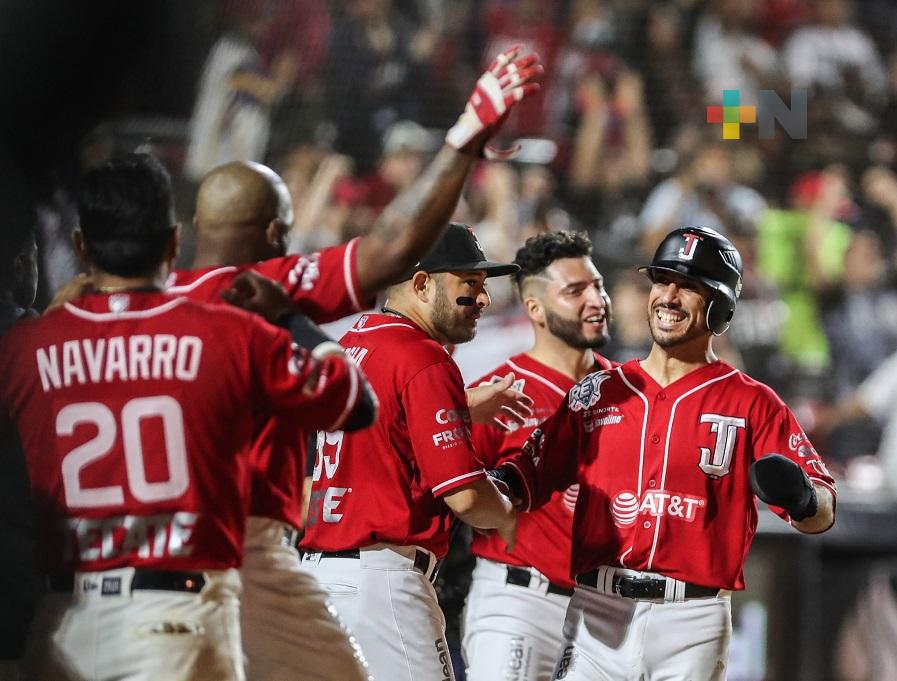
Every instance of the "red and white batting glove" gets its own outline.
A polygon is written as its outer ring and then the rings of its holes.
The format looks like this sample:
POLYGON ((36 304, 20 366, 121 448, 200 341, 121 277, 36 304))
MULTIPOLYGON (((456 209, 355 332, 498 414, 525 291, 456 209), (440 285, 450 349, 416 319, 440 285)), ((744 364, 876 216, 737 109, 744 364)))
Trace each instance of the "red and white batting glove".
POLYGON ((519 150, 519 146, 508 150, 497 150, 487 145, 487 141, 495 134, 515 104, 539 90, 540 85, 533 81, 544 71, 535 54, 517 57, 523 47, 515 46, 498 55, 489 68, 479 79, 459 119, 446 135, 446 142, 457 150, 495 160, 506 160, 512 158, 519 150))

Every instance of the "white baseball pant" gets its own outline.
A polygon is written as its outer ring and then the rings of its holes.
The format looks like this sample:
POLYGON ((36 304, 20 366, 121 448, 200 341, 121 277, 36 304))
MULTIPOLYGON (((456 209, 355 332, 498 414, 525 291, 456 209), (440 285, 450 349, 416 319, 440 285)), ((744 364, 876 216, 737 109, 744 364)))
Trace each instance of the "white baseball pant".
POLYGON ((238 681, 245 681, 240 641, 239 606, 240 580, 237 570, 204 571, 205 584, 200 593, 159 590, 132 590, 133 568, 76 574, 72 593, 55 592, 47 593, 38 608, 25 657, 22 678, 44 681, 238 681))
POLYGON ((381 544, 359 550, 359 558, 330 557, 316 552, 307 553, 303 559, 303 568, 309 570, 329 593, 331 600, 358 640, 375 679, 390 681, 455 681, 451 661, 445 638, 445 620, 430 580, 436 567, 436 560, 432 553, 413 546, 404 547, 381 544))
MULTIPOLYGON (((564 641, 553 679, 567 681, 725 681, 727 660, 732 628, 730 592, 724 591, 713 597, 672 600, 635 600, 615 594, 609 581, 595 588, 578 584, 569 605, 564 628, 564 641)), ((660 577, 655 574, 616 569, 616 573, 660 577)))
POLYGON ((550 681, 563 640, 563 627, 570 596, 548 592, 550 581, 534 568, 515 568, 529 572, 529 586, 508 583, 508 565, 477 557, 471 589, 465 605, 462 642, 468 681, 550 681))
POLYGON ((241 616, 244 649, 247 659, 247 679, 253 681, 369 681, 371 677, 360 648, 328 599, 327 594, 309 572, 302 570, 299 553, 294 547, 295 529, 283 522, 250 516, 247 523, 242 573, 243 589, 241 616))

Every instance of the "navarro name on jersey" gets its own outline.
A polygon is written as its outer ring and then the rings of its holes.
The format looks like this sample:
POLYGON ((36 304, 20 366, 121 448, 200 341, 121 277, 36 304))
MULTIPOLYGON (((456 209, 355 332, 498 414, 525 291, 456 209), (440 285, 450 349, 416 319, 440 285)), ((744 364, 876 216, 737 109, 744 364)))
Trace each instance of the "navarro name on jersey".
POLYGON ((199 370, 203 347, 202 340, 195 336, 177 336, 170 334, 154 334, 150 335, 116 336, 109 338, 69 340, 62 343, 61 349, 56 343, 36 350, 36 364, 44 392, 76 384, 97 383, 107 383, 115 381, 174 379, 185 381, 195 381, 199 370))

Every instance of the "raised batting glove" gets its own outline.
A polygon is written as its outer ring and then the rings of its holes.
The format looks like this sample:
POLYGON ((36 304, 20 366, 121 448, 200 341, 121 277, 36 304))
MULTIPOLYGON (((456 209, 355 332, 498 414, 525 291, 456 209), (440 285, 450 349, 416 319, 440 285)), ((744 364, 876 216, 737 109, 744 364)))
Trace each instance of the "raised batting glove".
POLYGON ((807 475, 796 463, 784 456, 772 453, 754 462, 749 469, 749 480, 752 491, 759 498, 768 504, 780 507, 786 510, 793 520, 800 521, 815 515, 817 511, 817 498, 815 488, 807 475))
POLYGON ((514 104, 537 91, 540 86, 534 80, 543 70, 535 54, 518 57, 522 46, 516 46, 500 54, 492 63, 489 68, 479 79, 459 119, 446 135, 446 142, 457 150, 491 159, 504 160, 512 158, 519 150, 519 146, 508 150, 497 150, 487 145, 487 141, 493 136, 506 118, 514 104))

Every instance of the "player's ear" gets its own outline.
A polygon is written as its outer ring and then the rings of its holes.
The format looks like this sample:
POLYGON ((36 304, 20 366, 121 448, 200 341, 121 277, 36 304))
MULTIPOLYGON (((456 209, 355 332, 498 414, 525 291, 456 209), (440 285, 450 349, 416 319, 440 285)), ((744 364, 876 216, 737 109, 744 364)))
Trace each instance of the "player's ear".
POLYGON ((412 276, 411 283, 415 296, 423 303, 429 302, 432 297, 433 289, 436 281, 426 272, 422 271, 418 271, 412 276))
POLYGON ((269 222, 265 230, 265 236, 267 244, 278 253, 285 252, 285 238, 287 230, 284 222, 277 217, 269 222))
POLYGON ((86 246, 83 233, 80 229, 75 229, 72 233, 72 239, 75 250, 79 258, 84 265, 89 267, 91 263, 86 246))
POLYGON ((543 305, 539 299, 528 295, 522 302, 528 316, 533 322, 541 325, 545 323, 545 313, 543 305))

